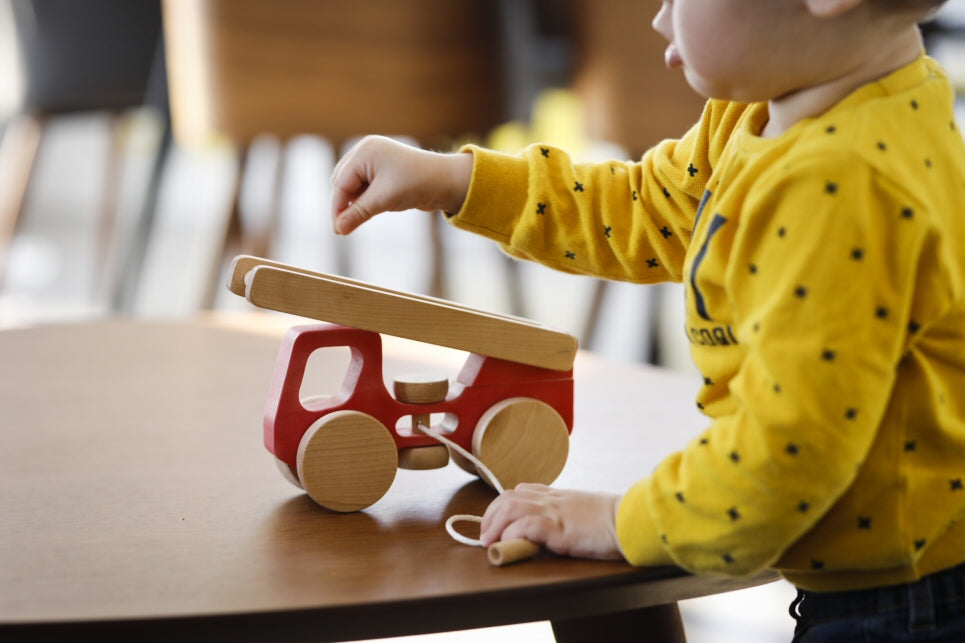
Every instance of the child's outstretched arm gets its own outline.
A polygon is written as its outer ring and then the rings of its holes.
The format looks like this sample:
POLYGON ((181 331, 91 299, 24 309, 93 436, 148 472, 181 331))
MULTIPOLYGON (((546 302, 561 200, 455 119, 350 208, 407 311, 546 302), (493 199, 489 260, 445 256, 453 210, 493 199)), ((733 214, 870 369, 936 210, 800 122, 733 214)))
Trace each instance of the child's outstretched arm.
POLYGON ((604 559, 622 559, 622 554, 617 540, 615 526, 617 506, 620 500, 618 495, 555 489, 544 485, 524 483, 502 494, 491 503, 484 515, 481 528, 481 542, 486 547, 498 541, 521 538, 543 545, 556 554, 583 558, 604 559))
POLYGON ((471 154, 442 154, 419 149, 381 136, 368 136, 351 149, 336 166, 332 176, 333 191, 332 202, 333 227, 337 234, 348 234, 370 218, 383 212, 416 209, 429 211, 440 210, 454 213, 461 208, 467 193, 472 172, 473 158, 471 154))

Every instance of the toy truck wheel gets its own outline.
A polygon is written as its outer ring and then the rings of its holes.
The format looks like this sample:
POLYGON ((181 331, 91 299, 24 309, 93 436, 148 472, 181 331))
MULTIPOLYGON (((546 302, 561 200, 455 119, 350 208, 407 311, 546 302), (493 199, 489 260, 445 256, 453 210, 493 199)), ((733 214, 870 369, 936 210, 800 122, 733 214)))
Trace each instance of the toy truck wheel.
POLYGON ((562 470, 568 456, 569 436, 566 424, 557 411, 544 402, 530 398, 510 398, 493 405, 481 417, 473 434, 472 451, 493 473, 503 488, 510 489, 522 482, 549 484, 555 480, 562 470))
POLYGON ((275 456, 275 463, 284 478, 299 489, 303 489, 301 482, 298 477, 297 470, 275 456))
POLYGON ((297 454, 297 473, 303 488, 315 502, 333 511, 348 512, 364 509, 379 500, 391 486, 396 473, 398 462, 397 448, 389 431, 374 417, 360 412, 343 410, 326 415, 312 424, 300 442, 297 454))

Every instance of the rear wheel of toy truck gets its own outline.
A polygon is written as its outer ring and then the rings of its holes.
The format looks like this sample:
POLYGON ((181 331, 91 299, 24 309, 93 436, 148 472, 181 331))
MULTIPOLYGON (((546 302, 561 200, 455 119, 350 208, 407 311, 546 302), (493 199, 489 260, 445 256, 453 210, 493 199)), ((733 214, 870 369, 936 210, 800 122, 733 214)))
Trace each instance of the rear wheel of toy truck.
POLYGON ((481 417, 473 434, 472 447, 473 454, 489 468, 504 489, 511 489, 521 482, 551 484, 561 472, 568 456, 569 434, 565 422, 554 408, 542 401, 530 398, 510 398, 493 405, 481 417))
POLYGON ((312 424, 301 440, 297 454, 297 473, 303 488, 315 502, 333 511, 348 512, 364 509, 379 500, 391 486, 397 470, 398 458, 396 445, 388 429, 372 416, 357 411, 337 411, 321 418, 312 424))

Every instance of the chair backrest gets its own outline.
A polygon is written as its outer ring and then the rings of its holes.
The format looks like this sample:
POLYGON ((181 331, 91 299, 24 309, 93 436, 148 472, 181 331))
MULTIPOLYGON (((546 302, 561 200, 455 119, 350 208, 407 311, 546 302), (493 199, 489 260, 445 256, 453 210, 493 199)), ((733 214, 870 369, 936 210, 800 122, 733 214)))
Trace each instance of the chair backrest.
POLYGON ((120 109, 145 104, 161 31, 160 5, 157 1, 105 0, 18 0, 11 4, 24 73, 24 111, 45 114, 85 110, 120 109))
POLYGON ((259 134, 270 133, 284 138, 308 133, 321 135, 337 146, 356 136, 372 133, 410 136, 429 146, 470 133, 483 133, 502 120, 505 103, 500 72, 500 46, 494 4, 489 0, 358 0, 349 3, 325 0, 163 0, 163 10, 174 133, 178 141, 192 141, 219 134, 244 143, 259 134))

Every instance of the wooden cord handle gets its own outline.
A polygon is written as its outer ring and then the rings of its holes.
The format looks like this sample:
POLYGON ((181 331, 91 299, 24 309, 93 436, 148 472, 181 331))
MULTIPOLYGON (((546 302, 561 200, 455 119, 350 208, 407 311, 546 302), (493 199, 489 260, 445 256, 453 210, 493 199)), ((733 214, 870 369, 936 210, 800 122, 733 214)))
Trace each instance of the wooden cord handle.
POLYGON ((490 563, 495 566, 502 566, 532 558, 536 556, 540 552, 541 546, 524 539, 519 538, 495 543, 487 548, 487 556, 490 563))

